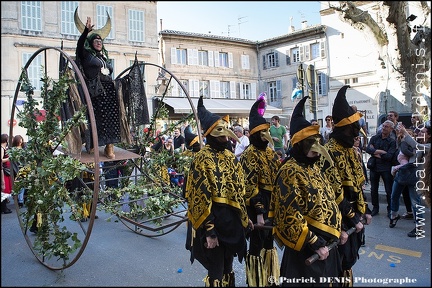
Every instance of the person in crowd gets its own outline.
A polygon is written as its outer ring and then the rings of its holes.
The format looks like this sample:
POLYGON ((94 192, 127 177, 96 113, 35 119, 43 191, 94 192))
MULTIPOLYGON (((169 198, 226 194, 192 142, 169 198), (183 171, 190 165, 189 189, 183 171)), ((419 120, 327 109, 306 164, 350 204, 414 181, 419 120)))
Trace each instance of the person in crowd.
POLYGON ((270 136, 271 135, 274 145, 274 149, 275 151, 280 150, 282 153, 284 159, 285 157, 285 152, 287 149, 288 137, 286 129, 283 125, 280 124, 280 117, 276 115, 271 118, 270 136))
POLYGON ((318 120, 316 119, 311 119, 310 122, 313 126, 314 125, 319 126, 318 120))
POLYGON ((408 129, 412 130, 415 138, 416 137, 420 131, 424 126, 423 121, 421 115, 417 113, 413 113, 411 117, 411 125, 408 129))
POLYGON ((240 141, 236 143, 234 151, 234 153, 238 160, 240 160, 240 157, 245 150, 249 145, 249 139, 244 133, 243 127, 239 125, 238 125, 233 128, 233 130, 235 135, 237 136, 240 141))
MULTIPOLYGON (((391 167, 391 173, 393 177, 394 177, 399 168, 409 163, 409 159, 414 155, 414 148, 408 145, 407 142, 402 140, 404 136, 401 129, 398 129, 398 143, 399 148, 398 151, 397 160, 399 164, 391 167)), ((405 130, 410 134, 413 138, 413 134, 412 130, 405 130)))
MULTIPOLYGON (((399 113, 395 111, 389 111, 386 118, 393 123, 393 128, 391 132, 390 131, 390 136, 392 139, 396 141, 397 140, 397 136, 396 129, 398 125, 398 123, 399 113)), ((376 132, 377 132, 376 134, 380 133, 382 130, 384 123, 383 123, 379 125, 376 132)), ((396 148, 398 148, 397 146, 396 148)))
POLYGON ((169 155, 174 156, 174 146, 173 142, 174 142, 173 138, 171 138, 169 137, 166 141, 165 139, 163 146, 163 150, 167 152, 169 155))
MULTIPOLYGON (((335 194, 329 181, 320 170, 319 161, 321 155, 332 162, 327 151, 322 145, 322 137, 319 131, 319 126, 313 125, 303 117, 303 107, 308 95, 300 100, 294 109, 291 120, 290 125, 292 147, 290 155, 277 174, 271 201, 271 208, 269 217, 273 217, 274 225, 273 231, 276 241, 284 246, 283 257, 280 266, 280 273, 281 279, 298 279, 311 278, 318 282, 321 277, 339 277, 342 270, 338 249, 328 249, 327 245, 339 239, 341 235, 342 217, 336 201, 335 194), (316 253, 319 255, 319 260, 310 265, 305 264, 305 260, 316 253)), ((300 283, 288 282, 280 283, 280 286, 298 287, 300 283)))
MULTIPOLYGON (((120 103, 112 76, 113 70, 108 57, 108 53, 104 46, 103 41, 110 31, 101 34, 100 29, 97 31, 93 31, 93 26, 90 17, 87 17, 86 23, 81 35, 78 40, 76 50, 76 57, 78 65, 82 69, 91 99, 96 122, 99 146, 105 146, 104 155, 110 159, 115 159, 114 148, 114 144, 122 141, 122 135, 130 135, 126 115, 120 111, 120 103), (127 133, 123 134, 121 130, 124 126, 127 133)), ((93 143, 91 143, 89 153, 94 151, 93 143)), ((125 142, 131 143, 131 138, 125 142)))
MULTIPOLYGON (((359 120, 359 124, 361 128, 359 136, 361 137, 361 143, 362 149, 363 151, 366 147, 368 142, 368 128, 364 116, 362 116, 359 120)), ((355 113, 356 111, 357 113, 357 106, 355 105, 351 105, 351 106, 355 113)))
POLYGON ((240 262, 243 261, 246 251, 246 240, 245 231, 248 226, 253 227, 253 223, 248 218, 245 202, 245 181, 243 169, 233 153, 226 149, 229 136, 239 141, 235 134, 228 128, 229 116, 221 117, 208 111, 205 107, 201 95, 197 106, 198 116, 207 141, 205 147, 195 154, 188 172, 185 193, 188 204, 187 216, 195 232, 192 242, 192 260, 197 259, 209 273, 204 280, 207 287, 235 286, 235 275, 233 269, 234 256, 237 255, 240 262))
MULTIPOLYGON (((15 135, 12 140, 12 147, 16 147, 18 149, 24 149, 25 145, 25 143, 24 138, 20 135, 15 135)), ((25 163, 24 159, 20 161, 14 161, 11 163, 12 165, 15 177, 18 175, 19 170, 23 167, 25 163)), ((18 195, 17 194, 18 205, 21 209, 24 205, 24 200, 25 188, 21 188, 18 195)))
MULTIPOLYGON (((269 207, 275 179, 281 162, 280 162, 276 152, 267 145, 273 142, 269 132, 270 125, 259 112, 265 110, 260 108, 265 105, 265 99, 258 99, 251 108, 249 116, 249 126, 251 130, 249 138, 250 144, 241 155, 240 161, 244 171, 246 190, 246 204, 248 216, 256 225, 264 225, 268 218, 269 207)), ((262 287, 274 285, 268 279, 279 279, 279 263, 277 250, 274 246, 274 239, 270 230, 254 229, 249 233, 249 249, 247 254, 245 263, 246 269, 246 281, 249 287, 262 287)), ((237 135, 240 135, 240 129, 237 135)))
POLYGON ((174 132, 173 143, 174 150, 180 153, 182 153, 185 149, 185 137, 180 134, 180 130, 179 128, 175 128, 174 132))
POLYGON ((390 136, 394 128, 394 122, 390 120, 386 120, 383 124, 380 132, 373 136, 371 138, 365 151, 372 156, 369 157, 375 157, 376 162, 375 167, 370 168, 371 198, 373 207, 371 215, 374 216, 379 213, 379 199, 378 192, 380 177, 383 181, 387 200, 387 216, 390 217, 391 195, 393 180, 391 173, 392 160, 396 151, 396 141, 390 136))
MULTIPOLYGON (((394 228, 400 218, 398 214, 399 202, 400 194, 404 186, 408 186, 410 194, 413 213, 414 211, 414 218, 416 222, 416 227, 406 235, 409 237, 419 237, 424 233, 423 229, 424 221, 424 210, 421 206, 421 201, 420 194, 417 190, 419 184, 417 175, 424 175, 424 169, 425 157, 430 152, 431 142, 431 127, 425 127, 419 130, 418 138, 422 138, 424 143, 417 142, 405 128, 403 125, 399 125, 397 130, 404 135, 404 141, 414 149, 415 149, 415 153, 410 157, 409 162, 413 164, 412 166, 414 170, 413 177, 413 182, 401 183, 400 177, 396 176, 393 183, 392 204, 391 208, 390 228, 394 228)), ((428 189, 430 188, 423 185, 423 189, 428 189)), ((402 166, 398 173, 401 173, 402 166)), ((430 178, 430 175, 426 176, 430 178)), ((406 171, 402 173, 407 173, 406 171)))
POLYGON ((7 207, 8 200, 12 191, 12 186, 10 173, 11 166, 9 157, 7 153, 8 142, 8 138, 9 138, 7 134, 1 134, 1 148, 2 170, 2 174, 3 174, 1 179, 2 183, 1 212, 3 214, 8 214, 13 212, 7 207), (5 172, 8 170, 9 172, 5 172))
POLYGON ((244 135, 248 137, 250 136, 250 131, 249 127, 244 127, 244 135))
MULTIPOLYGON (((329 180, 335 192, 338 205, 342 215, 342 237, 347 239, 343 245, 339 245, 338 248, 342 261, 342 273, 338 276, 346 278, 351 278, 351 284, 354 282, 352 268, 359 257, 359 250, 364 241, 365 235, 365 231, 363 223, 367 224, 371 223, 372 218, 365 197, 363 190, 363 185, 365 181, 362 167, 358 159, 358 155, 353 147, 355 140, 359 135, 360 127, 358 120, 361 118, 362 114, 353 110, 346 100, 346 91, 351 86, 345 85, 337 93, 332 110, 332 115, 334 123, 334 128, 329 141, 325 145, 332 160, 330 163, 325 157, 321 157, 320 162, 320 167, 329 180), (355 226, 356 232, 347 237, 346 231, 355 226)), ((347 282, 341 286, 349 286, 347 282)))
POLYGON ((323 137, 324 141, 324 144, 328 142, 329 138, 330 135, 333 130, 333 119, 331 115, 327 115, 325 118, 325 122, 326 124, 320 129, 320 133, 323 137))

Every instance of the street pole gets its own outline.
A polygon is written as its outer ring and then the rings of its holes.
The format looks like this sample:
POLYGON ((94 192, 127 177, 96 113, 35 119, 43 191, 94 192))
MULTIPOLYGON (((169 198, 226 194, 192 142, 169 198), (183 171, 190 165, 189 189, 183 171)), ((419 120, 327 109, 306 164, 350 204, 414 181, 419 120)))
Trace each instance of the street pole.
MULTIPOLYGON (((301 86, 301 89, 302 95, 304 98, 304 72, 303 65, 301 62, 298 67, 297 74, 297 78, 301 86)), ((303 115, 307 115, 305 113, 305 106, 303 109, 303 115)))
POLYGON ((315 83, 316 79, 316 72, 314 68, 314 65, 308 65, 306 76, 306 79, 308 83, 308 86, 309 90, 308 90, 310 98, 310 112, 313 113, 313 117, 317 120, 317 99, 315 83))

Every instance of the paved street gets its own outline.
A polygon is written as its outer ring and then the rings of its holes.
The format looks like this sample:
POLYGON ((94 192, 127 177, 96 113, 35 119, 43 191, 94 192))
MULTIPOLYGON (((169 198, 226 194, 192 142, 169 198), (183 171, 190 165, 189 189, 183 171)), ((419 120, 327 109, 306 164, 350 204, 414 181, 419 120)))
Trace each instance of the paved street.
MULTIPOLYGON (((186 228, 185 223, 170 233, 160 237, 150 238, 134 233, 120 222, 106 221, 109 215, 101 211, 96 212, 100 219, 96 219, 89 241, 84 252, 75 264, 63 271, 53 271, 40 264, 29 248, 20 230, 15 210, 10 214, 2 214, 1 237, 1 287, 34 287, 125 286, 175 286, 204 287, 203 278, 207 273, 198 262, 190 264, 188 251, 184 247, 186 228)), ((360 258, 354 268, 355 286, 372 287, 406 287, 431 287, 431 246, 431 224, 430 209, 426 209, 426 227, 425 238, 419 239, 409 238, 405 235, 415 226, 413 220, 400 219, 395 228, 388 228, 389 219, 383 213, 373 218, 373 223, 367 227, 366 244, 360 251, 360 258), (385 284, 390 281, 409 281, 403 285, 393 283, 385 284)), ((236 261, 234 267, 236 274, 236 286, 245 287, 244 265, 236 261)), ((380 211, 386 211, 385 204, 381 204, 380 211)), ((15 208, 13 202, 8 205, 11 209, 15 208)), ((402 204, 401 213, 405 211, 402 204)), ((282 259, 282 251, 278 260, 282 259)))

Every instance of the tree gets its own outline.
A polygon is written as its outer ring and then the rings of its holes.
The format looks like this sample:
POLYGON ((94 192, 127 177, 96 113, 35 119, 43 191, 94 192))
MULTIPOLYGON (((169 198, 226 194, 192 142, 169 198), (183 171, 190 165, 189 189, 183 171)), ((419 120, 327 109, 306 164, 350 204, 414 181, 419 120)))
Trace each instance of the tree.
POLYGON ((427 111, 422 111, 418 101, 426 94, 426 101, 430 111, 430 90, 431 40, 430 17, 430 7, 426 1, 376 1, 374 9, 369 10, 376 14, 375 18, 368 11, 358 8, 357 4, 363 5, 366 4, 371 5, 371 2, 343 1, 339 1, 339 6, 332 5, 328 6, 339 13, 341 20, 350 24, 355 29, 371 34, 375 40, 380 50, 380 54, 392 68, 389 77, 399 84, 405 101, 405 105, 412 111, 428 115, 427 111), (411 14, 407 19, 406 8, 414 3, 419 6, 420 15, 411 14), (422 24, 411 27, 411 22, 415 19, 422 24))

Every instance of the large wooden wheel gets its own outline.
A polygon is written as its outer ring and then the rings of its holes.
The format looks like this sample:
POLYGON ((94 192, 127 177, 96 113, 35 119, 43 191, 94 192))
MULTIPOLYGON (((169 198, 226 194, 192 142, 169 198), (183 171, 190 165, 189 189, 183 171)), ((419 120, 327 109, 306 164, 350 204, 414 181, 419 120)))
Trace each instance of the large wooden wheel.
MULTIPOLYGON (((44 237, 38 240, 39 234, 30 232, 30 221, 34 215, 29 215, 27 208, 34 204, 35 198, 27 200, 23 208, 19 209, 16 194, 14 197, 15 205, 18 217, 19 223, 26 241, 32 252, 41 264, 53 270, 59 270, 67 268, 73 265, 80 257, 85 249, 90 237, 94 223, 96 209, 92 209, 88 217, 86 222, 81 222, 77 210, 81 204, 74 193, 70 193, 66 198, 62 207, 56 207, 59 221, 55 223, 49 223, 48 227, 54 227, 60 229, 48 229, 44 237), (79 241, 75 251, 65 258, 52 256, 58 254, 53 247, 40 249, 41 242, 45 243, 49 243, 56 237, 55 234, 63 230, 64 235, 75 235, 66 240, 69 245, 73 245, 76 243, 73 238, 79 241)), ((52 59, 55 57, 60 60, 63 57, 65 64, 74 76, 74 83, 81 85, 83 93, 82 97, 84 105, 88 106, 88 125, 96 132, 91 135, 95 147, 98 147, 98 140, 95 119, 89 93, 82 74, 75 63, 70 56, 60 49, 53 47, 46 47, 38 50, 32 55, 23 68, 22 75, 28 75, 28 69, 37 56, 41 54, 45 60, 43 67, 45 75, 54 79, 59 79, 60 65, 50 65, 48 59, 52 59)), ((90 169, 88 172, 94 175, 94 183, 93 196, 91 202, 92 207, 96 207, 98 202, 99 182, 99 162, 103 160, 99 153, 90 154, 82 153, 84 163, 91 163, 98 169, 90 169)), ((16 118, 17 103, 18 97, 30 100, 40 101, 41 98, 34 97, 27 95, 23 92, 23 82, 19 81, 16 87, 10 121, 13 123, 16 118)), ((9 135, 15 135, 12 124, 9 135)), ((53 147, 57 147, 61 143, 51 143, 53 147)), ((62 125, 66 119, 60 119, 59 125, 62 125)), ((70 156, 80 158, 82 155, 72 155, 70 156)), ((45 107, 44 103, 40 103, 40 107, 45 107)), ((13 180, 16 175, 11 174, 13 180)), ((43 125, 43 119, 39 125, 43 125)), ((44 111, 48 114, 50 111, 44 111)))

